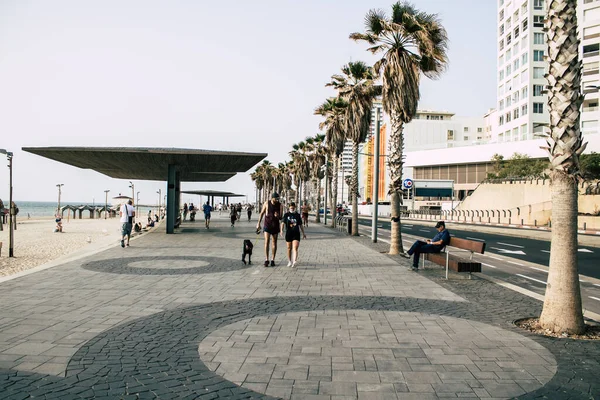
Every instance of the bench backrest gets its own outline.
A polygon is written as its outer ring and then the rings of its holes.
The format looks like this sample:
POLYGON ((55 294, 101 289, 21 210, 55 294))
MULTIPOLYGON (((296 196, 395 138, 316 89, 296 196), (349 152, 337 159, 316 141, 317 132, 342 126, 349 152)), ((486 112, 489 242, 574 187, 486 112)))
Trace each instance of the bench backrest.
POLYGON ((485 250, 486 243, 484 242, 465 239, 453 237, 452 236, 449 243, 449 247, 450 246, 458 248, 476 253, 483 254, 485 250))

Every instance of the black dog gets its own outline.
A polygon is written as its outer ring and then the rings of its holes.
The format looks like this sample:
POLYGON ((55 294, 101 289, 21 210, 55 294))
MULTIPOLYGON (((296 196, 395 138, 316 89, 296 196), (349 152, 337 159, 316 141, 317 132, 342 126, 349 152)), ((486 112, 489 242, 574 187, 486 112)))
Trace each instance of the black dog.
POLYGON ((248 264, 252 265, 251 260, 253 246, 252 242, 249 240, 244 240, 243 245, 243 250, 242 261, 246 266, 246 255, 248 255, 248 264))

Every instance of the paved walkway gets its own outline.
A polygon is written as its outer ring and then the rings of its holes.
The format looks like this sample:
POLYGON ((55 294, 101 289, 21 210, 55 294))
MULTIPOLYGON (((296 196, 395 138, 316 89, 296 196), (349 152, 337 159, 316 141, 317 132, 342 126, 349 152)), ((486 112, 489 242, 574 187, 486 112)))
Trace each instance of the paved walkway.
POLYGON ((41 398, 241 398, 274 397, 298 399, 390 398, 395 399, 419 399, 457 397, 486 398, 536 397, 545 395, 549 398, 589 398, 600 393, 597 371, 600 358, 600 343, 540 338, 523 333, 512 326, 511 320, 539 313, 540 303, 481 279, 440 281, 436 269, 418 273, 407 271, 408 261, 390 258, 366 240, 350 238, 313 224, 307 230, 308 240, 302 242, 299 268, 287 268, 282 242, 276 268, 262 268, 262 239, 253 232, 255 224, 242 221, 232 229, 225 219, 214 218, 211 231, 204 230, 202 221, 187 223, 174 236, 155 231, 132 242, 130 249, 116 247, 95 255, 0 284, 0 399, 41 398), (255 244, 253 265, 241 264, 242 239, 251 239, 255 244))

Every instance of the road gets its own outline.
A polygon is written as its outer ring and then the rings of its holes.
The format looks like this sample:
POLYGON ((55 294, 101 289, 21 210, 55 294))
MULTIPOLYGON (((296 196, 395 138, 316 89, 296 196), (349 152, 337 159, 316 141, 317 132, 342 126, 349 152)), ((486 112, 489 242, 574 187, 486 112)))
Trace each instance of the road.
MULTIPOLYGON (((462 238, 486 242, 486 252, 482 255, 475 255, 473 259, 482 262, 482 273, 542 295, 544 295, 548 273, 550 242, 546 241, 517 237, 494 233, 472 232, 466 227, 452 227, 450 235, 462 238)), ((585 309, 600 315, 600 248, 581 245, 578 249, 579 255, 579 269, 583 304, 585 309)), ((403 240, 405 248, 411 245, 416 239, 431 238, 437 233, 433 222, 411 221, 404 221, 402 225, 403 240)), ((384 242, 390 242, 390 222, 383 221, 378 224, 378 237, 384 242)), ((359 218, 360 233, 370 236, 371 232, 371 218, 359 218)))

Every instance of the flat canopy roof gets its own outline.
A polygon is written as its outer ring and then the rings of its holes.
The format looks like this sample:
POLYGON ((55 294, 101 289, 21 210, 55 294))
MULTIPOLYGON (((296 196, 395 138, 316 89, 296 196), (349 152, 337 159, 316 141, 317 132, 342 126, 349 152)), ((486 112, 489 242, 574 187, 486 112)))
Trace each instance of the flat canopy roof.
POLYGON ((180 173, 180 180, 187 182, 218 182, 225 181, 232 177, 238 172, 246 172, 268 155, 264 153, 252 153, 191 149, 167 148, 92 147, 25 147, 21 150, 83 169, 91 169, 113 178, 124 179, 167 181, 169 165, 175 165, 180 173))
POLYGON ((190 190, 188 191, 181 191, 182 194, 200 195, 205 196, 226 197, 245 197, 245 195, 241 194, 237 194, 230 192, 219 191, 209 190, 190 190))

